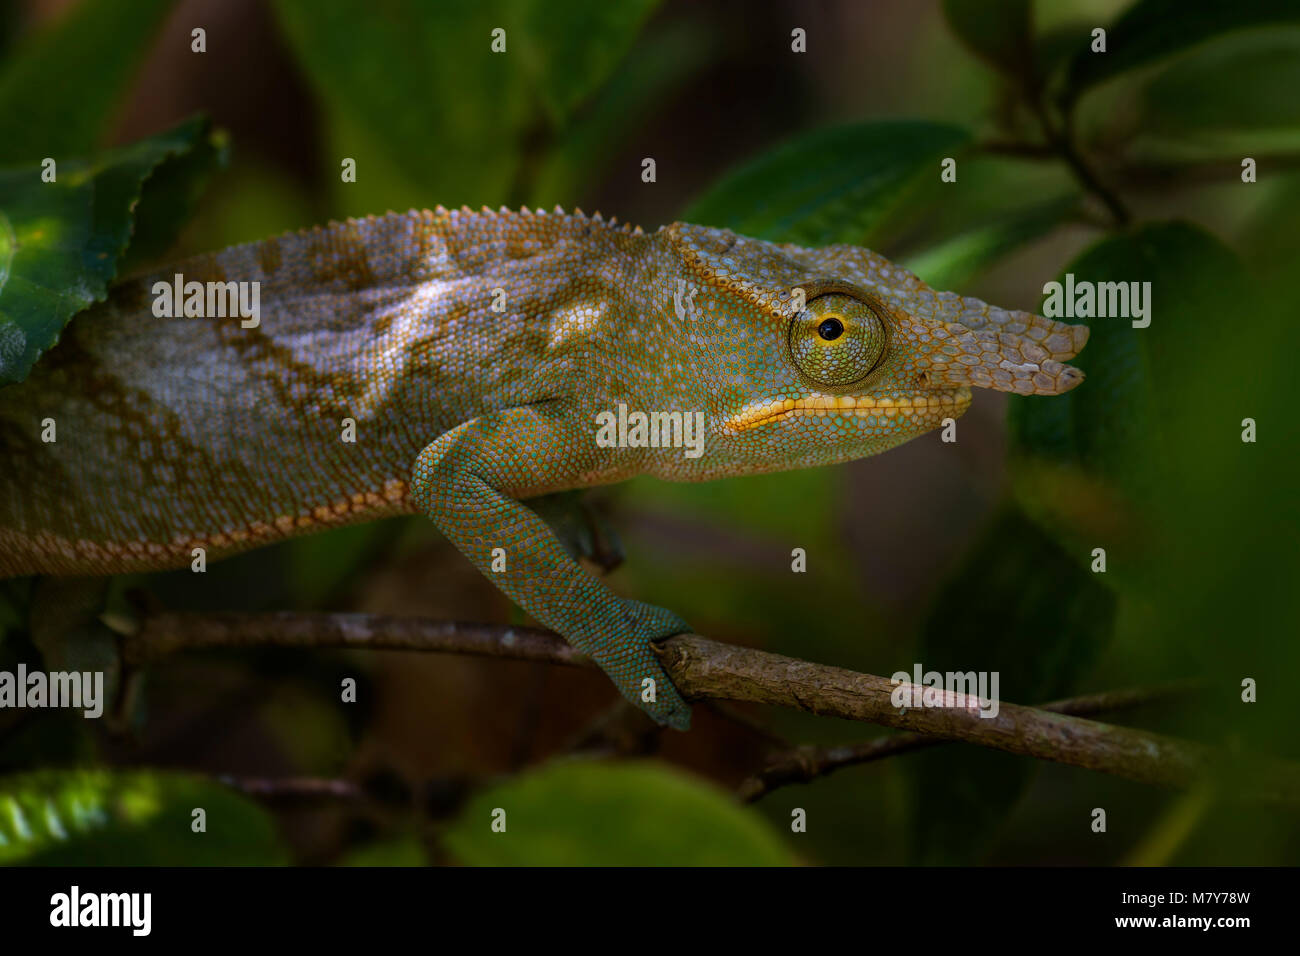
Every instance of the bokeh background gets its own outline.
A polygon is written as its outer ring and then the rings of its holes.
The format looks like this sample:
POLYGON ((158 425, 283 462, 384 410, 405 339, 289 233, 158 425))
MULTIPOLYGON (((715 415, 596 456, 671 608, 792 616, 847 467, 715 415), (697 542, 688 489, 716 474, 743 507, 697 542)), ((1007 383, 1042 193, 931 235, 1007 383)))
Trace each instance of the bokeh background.
MULTIPOLYGON (((596 494, 628 557, 609 579, 617 590, 675 610, 708 637, 877 674, 924 667, 1000 670, 1002 698, 1023 703, 1194 677, 1202 690, 1112 719, 1253 754, 1299 758, 1292 313, 1300 194, 1300 21, 1286 3, 828 1, 824 2, 445 0, 14 0, 0 5, 0 101, 0 164, 14 166, 136 142, 204 113, 225 158, 159 262, 352 215, 444 205, 576 206, 653 228, 683 218, 785 241, 864 244, 914 268, 926 281, 1011 308, 1039 309, 1044 283, 1062 274, 1154 282, 1152 328, 1101 319, 1079 363, 1090 379, 1068 398, 1027 402, 979 391, 953 445, 929 434, 883 456, 838 467, 690 486, 640 479, 596 494), (1077 159, 1124 208, 1122 225, 1071 165, 1077 159), (1108 59, 1088 58, 1092 28, 1108 28, 1108 59), (939 182, 943 156, 958 157, 957 183, 939 182), (808 573, 790 573, 793 547, 808 549, 808 573), (490 54, 490 31, 507 29, 507 53, 490 54), (340 182, 340 158, 356 159, 357 182, 340 182), (1107 573, 1091 572, 1092 548, 1107 548, 1107 573), (1244 678, 1258 680, 1258 703, 1241 702, 1244 678), (1245 156, 1258 161, 1258 183, 1241 182, 1245 156), (1257 420, 1258 442, 1240 441, 1245 417, 1257 420), (807 53, 792 52, 792 29, 806 30, 807 53), (656 182, 641 180, 643 157, 656 159, 656 182), (206 30, 206 53, 191 51, 194 28, 206 30)), ((1217 799, 1231 779, 1179 793, 955 744, 842 771, 741 807, 728 796, 775 748, 867 740, 880 729, 785 711, 697 707, 691 734, 593 733, 617 697, 599 673, 443 655, 266 651, 179 654, 148 669, 118 726, 50 713, 0 713, 0 768, 14 801, 105 802, 108 823, 72 841, 40 840, 18 862, 195 860, 187 807, 220 805, 227 830, 205 861, 306 863, 783 862, 827 863, 1284 864, 1300 858, 1295 810, 1244 808, 1217 799), (492 841, 487 810, 515 806, 545 834, 492 841), (343 678, 360 681, 358 702, 339 703, 343 678), (790 833, 792 809, 807 810, 807 833, 790 833), (1095 807, 1107 809, 1108 831, 1091 830, 1095 807)), ((190 572, 115 579, 108 613, 126 619, 145 600, 173 610, 348 610, 491 622, 526 620, 422 519, 397 519, 285 543, 190 572)), ((8 582, 0 661, 42 660, 26 611, 36 584, 8 582)))

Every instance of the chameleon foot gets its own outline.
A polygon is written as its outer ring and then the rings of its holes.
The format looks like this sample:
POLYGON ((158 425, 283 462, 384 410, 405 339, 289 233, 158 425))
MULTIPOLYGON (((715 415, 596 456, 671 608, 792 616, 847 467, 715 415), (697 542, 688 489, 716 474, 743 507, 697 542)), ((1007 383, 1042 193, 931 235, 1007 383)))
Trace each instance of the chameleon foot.
POLYGON ((672 683, 654 651, 652 644, 671 636, 690 631, 690 627, 677 615, 663 608, 629 599, 622 599, 613 631, 616 636, 586 651, 614 682, 623 696, 647 713, 657 722, 684 731, 690 727, 690 708, 672 683))

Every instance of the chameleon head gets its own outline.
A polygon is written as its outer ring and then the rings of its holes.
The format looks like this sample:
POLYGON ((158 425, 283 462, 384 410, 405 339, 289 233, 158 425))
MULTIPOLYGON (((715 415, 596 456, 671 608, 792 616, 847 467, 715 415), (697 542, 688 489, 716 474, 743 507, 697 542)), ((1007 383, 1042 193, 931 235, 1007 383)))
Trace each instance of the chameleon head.
POLYGON ((873 454, 906 441, 961 415, 970 406, 972 386, 1029 395, 1056 395, 1081 383, 1084 373, 1063 363, 1085 346, 1088 329, 930 289, 914 275, 867 250, 846 246, 809 249, 750 240, 726 232, 679 225, 670 228, 674 244, 701 281, 686 341, 708 353, 692 364, 703 371, 709 396, 710 440, 716 453, 759 470, 829 463, 873 454))

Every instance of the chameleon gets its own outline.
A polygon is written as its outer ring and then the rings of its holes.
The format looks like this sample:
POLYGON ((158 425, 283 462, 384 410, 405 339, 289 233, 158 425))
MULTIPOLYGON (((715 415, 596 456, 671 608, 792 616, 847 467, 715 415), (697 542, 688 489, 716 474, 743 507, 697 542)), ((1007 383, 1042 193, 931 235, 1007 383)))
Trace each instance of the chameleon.
POLYGON ((1059 395, 1082 382, 1083 372, 1065 363, 1086 344, 1088 329, 937 290, 875 252, 848 244, 806 249, 678 221, 652 232, 578 211, 439 208, 340 221, 203 255, 114 285, 103 302, 76 316, 25 380, 0 392, 0 575, 101 575, 187 566, 201 547, 210 559, 313 531, 400 514, 421 513, 519 607, 598 663, 623 695, 663 725, 686 730, 691 712, 653 652, 653 643, 690 629, 674 612, 618 594, 581 564, 582 548, 547 521, 544 503, 641 474, 676 481, 701 481, 837 463, 881 453, 963 414, 976 387, 1028 395, 1059 395), (233 317, 159 317, 155 303, 177 276, 204 283, 257 282, 260 304, 256 325, 233 317), (679 423, 700 425, 696 454, 682 447, 679 423))

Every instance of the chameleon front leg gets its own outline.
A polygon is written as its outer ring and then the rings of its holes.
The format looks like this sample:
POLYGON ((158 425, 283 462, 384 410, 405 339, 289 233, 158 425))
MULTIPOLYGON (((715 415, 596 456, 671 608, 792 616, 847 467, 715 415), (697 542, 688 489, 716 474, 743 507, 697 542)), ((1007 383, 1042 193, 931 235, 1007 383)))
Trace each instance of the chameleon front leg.
POLYGON ((553 405, 515 408, 468 421, 441 436, 422 451, 413 468, 411 487, 415 502, 473 564, 527 612, 598 663, 624 696, 660 723, 684 730, 689 727, 690 711, 664 671, 650 643, 690 629, 673 612, 617 595, 581 568, 548 525, 517 498, 566 484, 576 474, 589 474, 595 466, 595 447, 574 442, 573 427, 553 405))

